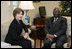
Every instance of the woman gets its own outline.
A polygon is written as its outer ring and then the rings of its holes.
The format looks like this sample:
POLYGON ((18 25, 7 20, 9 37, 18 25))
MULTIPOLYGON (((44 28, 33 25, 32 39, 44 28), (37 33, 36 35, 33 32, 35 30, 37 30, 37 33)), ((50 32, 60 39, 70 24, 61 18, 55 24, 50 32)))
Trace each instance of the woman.
POLYGON ((27 39, 28 35, 29 35, 27 26, 22 22, 22 16, 24 15, 24 11, 22 9, 18 8, 16 8, 13 12, 14 19, 11 23, 9 28, 8 33, 5 39, 5 42, 9 43, 13 45, 19 45, 23 47, 24 48, 31 48, 31 41, 27 39), (21 33, 23 28, 24 28, 25 32, 25 33, 24 37, 20 36, 21 33))

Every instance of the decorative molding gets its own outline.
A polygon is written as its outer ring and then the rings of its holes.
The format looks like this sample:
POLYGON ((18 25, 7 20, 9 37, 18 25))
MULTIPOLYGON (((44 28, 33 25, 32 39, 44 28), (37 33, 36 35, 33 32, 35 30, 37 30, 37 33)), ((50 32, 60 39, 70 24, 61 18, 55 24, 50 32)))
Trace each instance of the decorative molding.
POLYGON ((33 3, 39 3, 41 1, 33 1, 33 3))

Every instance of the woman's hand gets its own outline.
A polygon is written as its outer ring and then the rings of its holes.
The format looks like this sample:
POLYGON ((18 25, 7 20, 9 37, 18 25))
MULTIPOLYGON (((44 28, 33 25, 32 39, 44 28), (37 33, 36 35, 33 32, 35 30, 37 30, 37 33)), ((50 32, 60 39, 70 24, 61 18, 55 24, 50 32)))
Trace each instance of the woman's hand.
POLYGON ((29 33, 25 33, 24 38, 27 39, 29 35, 29 33))

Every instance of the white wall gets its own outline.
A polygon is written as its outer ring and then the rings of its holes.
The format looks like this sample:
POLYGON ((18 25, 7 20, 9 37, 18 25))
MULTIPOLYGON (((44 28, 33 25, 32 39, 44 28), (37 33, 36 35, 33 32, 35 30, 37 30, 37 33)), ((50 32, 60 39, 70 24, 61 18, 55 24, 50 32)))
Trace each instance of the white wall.
POLYGON ((8 2, 1 1, 1 24, 5 22, 6 20, 6 18, 7 20, 9 16, 8 7, 8 2))
MULTIPOLYGON (((30 24, 32 24, 33 19, 37 17, 39 17, 39 7, 41 6, 45 6, 46 10, 46 17, 51 17, 53 14, 53 10, 54 8, 59 6, 59 2, 61 1, 41 1, 37 3, 33 3, 33 4, 35 8, 34 10, 31 10, 28 12, 30 17, 30 24)), ((1 24, 6 22, 11 18, 12 19, 9 15, 9 8, 8 10, 9 6, 8 8, 9 4, 8 6, 8 1, 1 1, 1 24)))
POLYGON ((9 16, 9 6, 8 2, 10 1, 1 1, 1 24, 3 24, 9 21, 11 21, 11 18, 13 17, 9 16))
POLYGON ((30 10, 29 12, 30 20, 31 23, 29 24, 32 24, 33 19, 37 17, 39 17, 39 7, 41 6, 45 6, 46 12, 46 17, 50 17, 53 16, 53 10, 55 7, 59 7, 59 2, 61 1, 41 1, 37 3, 33 3, 35 8, 34 10, 30 10))

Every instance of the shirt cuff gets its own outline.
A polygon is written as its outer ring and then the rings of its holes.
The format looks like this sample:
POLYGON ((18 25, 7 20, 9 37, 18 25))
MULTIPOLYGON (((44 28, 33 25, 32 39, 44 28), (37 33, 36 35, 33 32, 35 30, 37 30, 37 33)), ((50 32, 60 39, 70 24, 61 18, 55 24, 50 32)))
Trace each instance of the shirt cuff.
POLYGON ((56 37, 58 36, 54 34, 54 37, 56 37))

